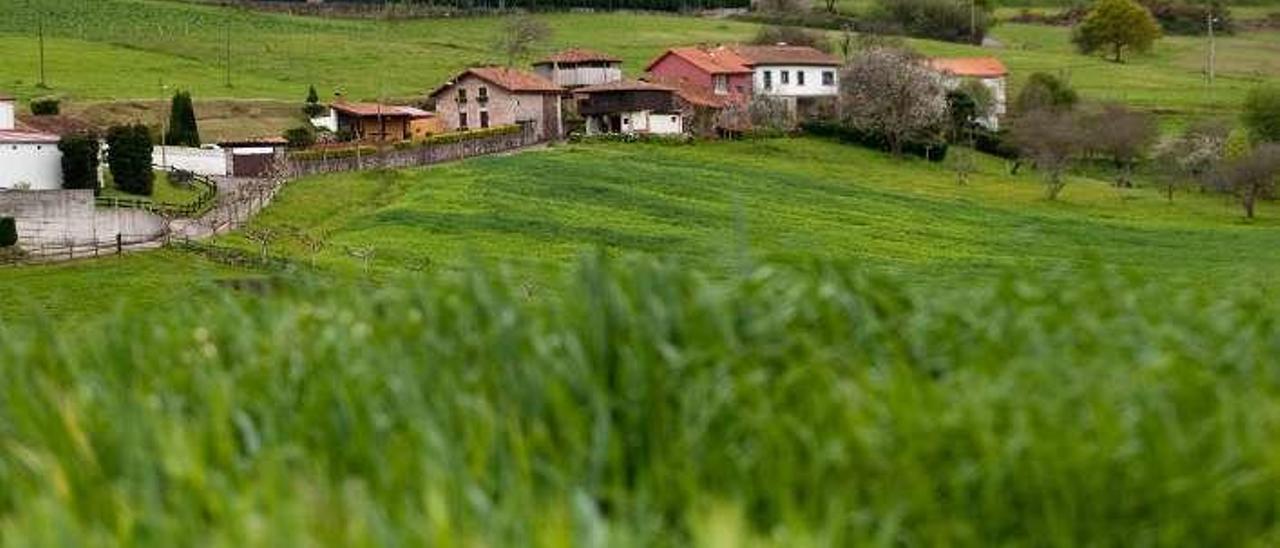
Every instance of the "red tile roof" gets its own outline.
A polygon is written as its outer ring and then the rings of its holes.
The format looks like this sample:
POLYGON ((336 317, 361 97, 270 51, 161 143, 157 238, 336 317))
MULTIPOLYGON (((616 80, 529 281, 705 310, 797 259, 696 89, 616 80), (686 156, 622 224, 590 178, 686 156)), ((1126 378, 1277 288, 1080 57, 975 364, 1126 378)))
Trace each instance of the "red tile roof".
POLYGON ((428 95, 433 96, 438 95, 466 76, 471 75, 486 81, 493 85, 511 92, 538 93, 562 93, 564 89, 543 77, 530 72, 504 67, 478 67, 467 69, 428 95))
POLYGON ((625 79, 611 82, 579 88, 574 92, 584 94, 610 92, 635 91, 665 91, 672 92, 677 91, 675 87, 645 81, 625 79))
POLYGON ((841 64, 840 60, 836 57, 811 47, 779 44, 780 45, 737 45, 728 47, 748 61, 747 65, 802 65, 825 66, 837 66, 841 64))
POLYGON ((15 97, 6 93, 0 92, 0 101, 15 101, 16 99, 15 97))
POLYGON ((534 65, 553 64, 568 64, 594 62, 621 63, 621 59, 608 54, 586 49, 578 48, 571 48, 556 53, 534 63, 534 65))
POLYGON ((930 65, 936 70, 959 76, 987 78, 1003 77, 1008 75, 1008 70, 999 59, 992 57, 977 57, 973 58, 935 58, 930 60, 930 65))
POLYGON ((370 116, 415 117, 425 117, 430 114, 418 108, 395 105, 380 105, 376 103, 364 103, 338 102, 331 105, 334 110, 357 116, 370 116))
POLYGON ((731 50, 722 47, 710 48, 688 47, 681 47, 668 50, 648 65, 645 71, 651 71, 660 61, 669 56, 675 56, 680 58, 709 74, 727 74, 750 73, 749 61, 731 50))
POLYGON ((258 137, 243 139, 222 141, 218 142, 219 146, 225 148, 250 147, 266 145, 271 146, 280 146, 288 144, 288 141, 282 137, 274 136, 266 136, 264 137, 258 137))
POLYGON ((716 95, 710 90, 678 78, 654 76, 649 76, 650 81, 675 89, 678 96, 686 102, 694 106, 713 108, 724 108, 736 102, 742 101, 746 98, 741 96, 723 95, 716 95))
POLYGON ((0 143, 13 144, 41 144, 58 143, 61 138, 57 135, 47 133, 17 130, 0 130, 0 143))

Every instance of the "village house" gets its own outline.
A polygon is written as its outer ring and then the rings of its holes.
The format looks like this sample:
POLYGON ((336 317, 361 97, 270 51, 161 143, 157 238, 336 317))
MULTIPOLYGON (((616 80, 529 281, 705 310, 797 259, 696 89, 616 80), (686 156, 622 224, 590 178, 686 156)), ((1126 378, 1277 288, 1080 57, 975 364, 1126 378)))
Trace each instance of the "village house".
POLYGON ((764 46, 729 45, 710 48, 689 47, 670 49, 650 64, 647 70, 654 75, 667 78, 678 78, 708 88, 718 95, 752 95, 784 98, 790 101, 805 98, 834 97, 838 95, 838 69, 840 62, 837 58, 811 47, 780 44, 764 46))
POLYGON ((536 138, 546 140, 559 139, 562 135, 563 98, 564 88, 543 77, 533 73, 505 67, 479 67, 466 70, 430 94, 436 105, 435 110, 447 131, 461 131, 507 125, 523 125, 531 127, 536 138))
POLYGON ((332 104, 327 115, 312 120, 313 124, 358 141, 373 142, 397 142, 420 138, 443 130, 442 124, 437 123, 434 114, 414 107, 373 103, 360 103, 340 101, 332 104))
POLYGON ((574 93, 579 97, 578 110, 585 121, 586 135, 610 134, 632 134, 677 135, 684 133, 683 114, 676 88, 659 84, 635 80, 620 80, 613 82, 581 88, 574 93))
POLYGON ((19 129, 16 124, 16 99, 10 96, 0 94, 0 189, 56 190, 62 188, 63 179, 61 162, 62 154, 58 147, 60 137, 55 134, 19 129))
POLYGON ((943 76, 943 84, 946 89, 953 90, 957 88, 966 80, 975 80, 982 83, 990 90, 993 102, 991 114, 979 122, 993 131, 999 129, 999 120, 1007 113, 1007 82, 1008 70, 999 59, 991 57, 978 57, 976 58, 935 58, 930 60, 930 66, 943 76))
POLYGON ((535 73, 563 88, 570 89, 614 82, 622 79, 621 59, 607 54, 585 49, 573 48, 556 53, 533 64, 535 73))

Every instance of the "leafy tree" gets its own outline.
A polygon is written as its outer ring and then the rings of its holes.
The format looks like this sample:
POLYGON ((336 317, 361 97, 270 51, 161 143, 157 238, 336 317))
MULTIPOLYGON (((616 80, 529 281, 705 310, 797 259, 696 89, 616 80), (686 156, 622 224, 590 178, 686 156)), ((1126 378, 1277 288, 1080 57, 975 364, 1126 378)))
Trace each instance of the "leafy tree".
POLYGON ((1280 86, 1271 85, 1252 89, 1246 97, 1243 108, 1243 122, 1255 143, 1274 142, 1280 143, 1280 86))
POLYGON ((1011 129, 1011 137, 1023 155, 1032 161, 1037 169, 1042 172, 1046 190, 1046 199, 1055 200, 1066 185, 1065 175, 1073 160, 1083 148, 1083 141, 1077 118, 1073 113, 1051 110, 1039 110, 1023 114, 1014 119, 1011 129))
POLYGON ((1108 104, 1083 118, 1083 131, 1088 150, 1106 156, 1122 172, 1117 182, 1118 186, 1126 187, 1131 186, 1133 170, 1138 161, 1143 158, 1158 136, 1158 128, 1154 117, 1147 113, 1135 111, 1121 104, 1108 104))
POLYGON ((970 94, 958 89, 949 91, 946 96, 950 125, 948 129, 949 137, 952 143, 956 143, 967 140, 978 120, 978 111, 976 102, 970 94))
POLYGON ((1219 180, 1223 189, 1236 196, 1245 213, 1246 218, 1252 219, 1255 215, 1256 202, 1261 198, 1274 194, 1280 177, 1280 143, 1266 143, 1256 148, 1246 156, 1227 165, 1219 180))
POLYGON ((172 97, 169 126, 164 141, 166 145, 178 146, 199 147, 201 143, 196 117, 190 93, 185 91, 179 91, 172 97))
POLYGON ((981 44, 991 22, 991 2, 978 0, 973 4, 951 0, 879 0, 871 15, 872 19, 887 30, 918 37, 965 43, 981 44))
POLYGON ((315 129, 308 124, 287 130, 282 134, 288 143, 288 148, 301 149, 308 148, 314 145, 317 139, 315 129))
POLYGON ((99 141, 97 136, 92 134, 71 134, 61 137, 58 147, 62 154, 63 187, 69 189, 90 189, 97 190, 99 186, 99 141))
POLYGON ((1030 112, 1040 110, 1064 111, 1073 109, 1079 102, 1079 97, 1077 93, 1066 81, 1051 74, 1038 72, 1030 75, 1026 83, 1015 100, 1014 109, 1019 112, 1030 112))
POLYGON ((543 21, 528 15, 520 15, 511 18, 502 26, 496 46, 497 51, 505 58, 508 66, 515 66, 517 61, 530 55, 538 45, 550 39, 553 33, 551 27, 543 21))
POLYGON ((927 140, 937 135, 946 122, 946 107, 943 88, 935 73, 923 63, 923 59, 914 52, 898 49, 874 49, 860 52, 843 71, 840 98, 846 123, 864 131, 869 131, 883 136, 893 155, 901 155, 904 143, 912 139, 927 140))
POLYGON ((152 194, 154 179, 154 173, 152 169, 152 140, 148 129, 145 125, 134 124, 109 128, 107 136, 109 169, 117 188, 131 194, 148 196, 152 194))
POLYGON ((15 219, 8 217, 0 217, 0 248, 12 247, 18 243, 18 237, 15 219))
POLYGON ((1210 176, 1218 167, 1223 158, 1230 127, 1220 122, 1211 120, 1194 124, 1180 135, 1166 138, 1155 147, 1154 158, 1160 173, 1159 181, 1169 201, 1173 200, 1174 191, 1185 183, 1195 181, 1203 186, 1207 183, 1210 176))
POLYGON ((310 118, 314 118, 322 115, 325 111, 325 107, 319 103, 319 96, 313 84, 309 89, 305 104, 302 111, 310 118))
POLYGON ((1150 12, 1140 4, 1132 0, 1098 0, 1085 18, 1075 29, 1072 39, 1081 52, 1087 54, 1102 52, 1107 54, 1117 63, 1122 62, 1125 49, 1142 52, 1149 51, 1154 42, 1162 36, 1160 27, 1150 12))

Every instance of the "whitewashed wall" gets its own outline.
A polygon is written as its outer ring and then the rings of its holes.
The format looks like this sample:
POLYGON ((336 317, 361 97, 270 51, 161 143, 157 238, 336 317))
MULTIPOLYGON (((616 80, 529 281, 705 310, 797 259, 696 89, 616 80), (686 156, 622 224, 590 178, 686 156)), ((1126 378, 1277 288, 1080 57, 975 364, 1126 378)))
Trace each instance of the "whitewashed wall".
POLYGON ((839 76, 837 67, 791 65, 761 65, 754 68, 753 85, 755 93, 762 95, 797 97, 815 97, 834 96, 838 94, 839 86, 839 76), (822 76, 825 71, 833 73, 832 85, 823 85, 822 76), (765 89, 765 72, 771 73, 772 89, 765 89), (788 74, 788 83, 782 83, 782 74, 785 70, 788 74), (804 74, 804 85, 799 84, 800 79, 799 72, 804 74))
POLYGON ((47 190, 61 189, 63 180, 61 162, 62 154, 54 143, 31 144, 10 144, 0 144, 0 189, 14 189, 47 190))
POLYGON ((0 100, 0 130, 11 130, 15 129, 15 105, 12 101, 0 100))
POLYGON ((665 114, 649 113, 649 132, 653 134, 666 135, 673 135, 683 133, 682 120, 681 114, 665 114))
POLYGON ((163 169, 177 169, 208 176, 226 176, 229 172, 229 163, 226 151, 222 149, 208 149, 170 146, 166 147, 156 146, 153 150, 153 164, 163 169))

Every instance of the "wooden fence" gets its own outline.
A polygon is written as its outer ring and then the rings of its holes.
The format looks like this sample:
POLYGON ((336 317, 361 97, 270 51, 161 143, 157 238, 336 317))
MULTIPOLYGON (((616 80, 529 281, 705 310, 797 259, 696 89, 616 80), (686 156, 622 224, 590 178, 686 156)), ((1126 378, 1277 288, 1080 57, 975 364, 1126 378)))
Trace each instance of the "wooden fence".
POLYGON ((443 143, 429 143, 405 149, 390 149, 357 156, 345 154, 329 158, 315 158, 311 152, 307 158, 293 157, 287 158, 287 170, 291 178, 317 174, 371 169, 398 168, 429 165, 472 157, 509 151, 537 144, 539 140, 532 125, 525 125, 517 132, 479 136, 475 138, 443 143))
POLYGON ((95 198, 96 205, 100 207, 127 208, 145 210, 164 217, 175 218, 187 218, 198 217, 207 211, 214 203, 217 198, 217 183, 201 175, 194 175, 192 183, 200 190, 195 199, 183 204, 158 204, 148 199, 111 196, 99 196, 95 198))

